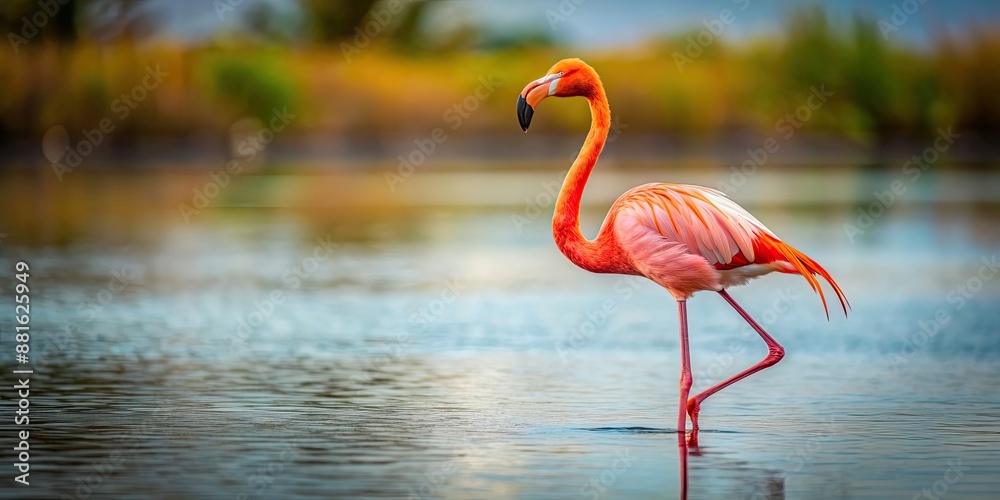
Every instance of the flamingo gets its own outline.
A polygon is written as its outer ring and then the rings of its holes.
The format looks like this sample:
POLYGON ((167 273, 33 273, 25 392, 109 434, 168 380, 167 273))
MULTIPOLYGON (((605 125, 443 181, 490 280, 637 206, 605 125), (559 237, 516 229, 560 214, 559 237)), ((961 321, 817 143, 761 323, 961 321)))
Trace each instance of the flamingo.
POLYGON ((681 354, 680 398, 676 432, 684 433, 689 415, 693 431, 697 431, 700 406, 707 398, 730 385, 779 362, 784 357, 784 349, 728 294, 727 289, 775 271, 802 275, 821 300, 828 319, 827 301, 816 274, 826 280, 836 293, 846 316, 849 305, 842 290, 827 271, 815 261, 781 240, 752 215, 719 190, 693 185, 651 183, 632 188, 615 200, 594 241, 582 236, 579 224, 580 204, 585 185, 605 145, 611 122, 610 108, 601 80, 593 68, 580 59, 572 58, 559 61, 542 77, 527 84, 518 96, 516 109, 520 126, 525 133, 539 104, 546 97, 585 97, 589 102, 592 121, 585 142, 566 176, 556 201, 553 219, 553 235, 558 248, 575 265, 590 272, 644 276, 664 288, 674 297, 678 308, 681 354), (687 300, 697 291, 716 291, 762 338, 768 349, 768 355, 756 364, 694 396, 689 396, 693 381, 688 338, 687 300))

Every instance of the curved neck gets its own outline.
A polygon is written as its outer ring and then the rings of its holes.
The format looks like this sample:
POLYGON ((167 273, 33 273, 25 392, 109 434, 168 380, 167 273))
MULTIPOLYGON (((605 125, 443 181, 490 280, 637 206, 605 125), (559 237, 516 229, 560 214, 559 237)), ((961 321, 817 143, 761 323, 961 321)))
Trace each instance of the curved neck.
POLYGON ((553 232, 557 245, 565 256, 577 265, 591 271, 598 271, 602 266, 595 241, 588 240, 581 234, 579 223, 581 198, 587 181, 603 149, 610 129, 611 117, 609 104, 601 82, 596 80, 593 92, 588 97, 592 118, 591 128, 577 157, 567 174, 556 202, 553 220, 553 232))

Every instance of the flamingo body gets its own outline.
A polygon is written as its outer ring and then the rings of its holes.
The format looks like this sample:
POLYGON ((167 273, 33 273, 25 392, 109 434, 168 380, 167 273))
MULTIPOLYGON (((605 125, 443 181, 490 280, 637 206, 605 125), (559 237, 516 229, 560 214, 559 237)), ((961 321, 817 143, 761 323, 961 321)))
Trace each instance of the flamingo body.
MULTIPOLYGON (((829 282, 846 308, 846 299, 839 287, 826 270, 807 256, 785 243, 753 216, 720 191, 700 186, 660 183, 650 183, 629 190, 614 203, 605 222, 610 237, 597 238, 601 244, 621 249, 634 274, 645 276, 668 290, 678 299, 688 298, 695 292, 704 290, 719 291, 725 288, 744 285, 750 280, 775 271, 803 275, 825 303, 825 296, 813 274, 818 274, 829 282)), ((618 273, 616 261, 607 265, 618 273)))
POLYGON ((783 348, 760 327, 726 292, 727 288, 746 284, 749 280, 774 272, 801 274, 819 295, 828 317, 827 301, 816 275, 829 282, 846 314, 849 305, 843 292, 827 271, 815 261, 781 240, 752 215, 720 191, 699 186, 661 183, 644 184, 627 191, 614 203, 594 240, 585 239, 579 229, 579 211, 583 190, 605 144, 611 121, 610 108, 598 74, 580 59, 566 59, 554 65, 545 76, 528 84, 518 98, 517 109, 520 125, 525 132, 539 103, 547 97, 585 96, 590 104, 592 120, 591 127, 580 153, 570 169, 557 199, 553 219, 553 236, 558 247, 573 264, 591 272, 638 275, 646 277, 669 291, 678 303, 682 357, 681 394, 678 422, 678 433, 686 429, 685 410, 697 431, 700 404, 704 399, 725 387, 778 362, 784 355, 783 348), (688 399, 692 378, 688 345, 686 300, 698 291, 717 291, 754 329, 768 345, 768 356, 757 364, 688 399))

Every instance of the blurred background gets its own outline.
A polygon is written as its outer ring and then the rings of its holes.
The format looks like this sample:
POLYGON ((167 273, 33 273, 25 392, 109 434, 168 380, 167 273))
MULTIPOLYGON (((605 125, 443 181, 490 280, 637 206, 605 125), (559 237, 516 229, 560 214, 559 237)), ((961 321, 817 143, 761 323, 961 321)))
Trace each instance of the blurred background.
MULTIPOLYGON (((384 173, 395 173, 436 127, 444 130, 447 140, 414 169, 421 172, 538 171, 568 164, 588 123, 587 107, 574 102, 550 102, 526 138, 511 119, 514 95, 563 56, 584 56, 603 76, 615 114, 617 142, 608 148, 602 172, 651 168, 660 179, 691 170, 721 181, 770 135, 780 139, 781 148, 760 172, 800 175, 826 166, 840 172, 892 171, 949 127, 963 137, 934 170, 992 171, 997 150, 994 138, 1000 118, 998 39, 993 28, 1000 12, 991 2, 965 2, 949 7, 921 4, 911 15, 893 2, 724 1, 700 5, 647 2, 625 10, 610 3, 441 1, 380 2, 160 1, 69 1, 50 14, 32 1, 6 1, 0 11, 11 48, 0 60, 6 90, 0 98, 0 146, 5 152, 4 169, 9 177, 51 187, 52 204, 13 183, 7 199, 22 193, 9 225, 35 224, 33 204, 44 204, 72 219, 47 218, 42 229, 69 235, 84 213, 85 197, 56 196, 56 192, 91 193, 91 183, 121 183, 128 172, 158 179, 156 191, 109 189, 122 202, 173 208, 204 185, 206 172, 223 169, 230 159, 241 162, 240 179, 212 200, 211 209, 237 205, 338 209, 477 202, 518 203, 520 197, 487 182, 450 190, 414 182, 404 190, 383 189, 384 173), (832 93, 821 107, 790 123, 783 118, 805 104, 815 88, 832 93), (325 174, 305 184, 268 182, 289 172, 325 174), (262 132, 275 113, 287 113, 281 131, 262 132), (271 141, 246 142, 263 132, 271 141), (488 186, 493 194, 473 192, 488 186)), ((762 183, 751 191, 780 196, 773 184, 762 183)))
MULTIPOLYGON (((583 233, 594 236, 613 199, 633 185, 656 181, 693 183, 722 189, 787 241, 819 260, 839 280, 854 308, 849 320, 833 312, 830 323, 802 279, 774 275, 733 293, 788 349, 783 363, 714 397, 702 407, 703 445, 689 459, 693 498, 914 497, 922 492, 983 499, 1000 488, 1000 405, 991 386, 1000 369, 996 218, 1000 213, 1000 6, 996 2, 724 0, 701 1, 513 0, 3 0, 0 7, 5 42, 0 50, 0 269, 31 264, 34 379, 32 488, 15 491, 22 497, 452 497, 677 497, 682 473, 673 429, 678 365, 675 307, 667 294, 642 280, 585 274, 559 255, 548 229, 555 195, 589 128, 589 110, 581 99, 549 99, 536 110, 530 133, 522 134, 513 111, 518 92, 563 57, 582 57, 601 74, 615 116, 608 144, 584 196, 583 233)), ((690 301, 696 390, 759 360, 763 346, 721 301, 703 294, 690 301)), ((14 349, 5 332, 0 359, 14 349)))

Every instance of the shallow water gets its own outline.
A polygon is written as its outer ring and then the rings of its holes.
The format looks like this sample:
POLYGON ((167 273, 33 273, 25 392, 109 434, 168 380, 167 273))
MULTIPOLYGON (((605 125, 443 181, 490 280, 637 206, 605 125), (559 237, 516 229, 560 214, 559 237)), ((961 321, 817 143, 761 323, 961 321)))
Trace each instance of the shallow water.
MULTIPOLYGON (((447 498, 673 498, 681 492, 681 459, 686 459, 690 498, 913 498, 922 491, 951 498, 993 498, 1000 489, 1000 400, 995 389, 1000 369, 1000 282, 980 259, 995 259, 998 240, 995 209, 925 207, 897 209, 852 244, 840 228, 852 209, 754 209, 773 230, 823 263, 837 277, 854 307, 848 320, 832 306, 830 322, 802 278, 773 275, 732 293, 787 348, 783 362, 710 398, 703 406, 698 444, 683 455, 675 431, 679 358, 675 305, 667 293, 640 279, 587 274, 573 267, 556 251, 544 219, 516 232, 507 211, 423 211, 406 217, 359 221, 353 230, 323 226, 271 211, 220 212, 189 225, 158 227, 120 243, 98 235, 62 246, 4 247, 2 270, 22 255, 32 265, 33 344, 31 489, 14 489, 4 480, 3 497, 140 498, 438 497, 447 498), (950 319, 931 336, 919 332, 937 315, 950 319)), ((689 302, 696 391, 753 363, 765 355, 764 345, 719 297, 701 293, 689 302)), ((6 422, 2 444, 14 444, 6 422)), ((585 220, 597 225, 602 214, 593 212, 585 220)), ((5 335, 1 352, 13 351, 5 335)))

